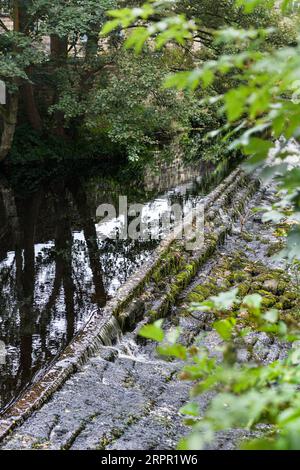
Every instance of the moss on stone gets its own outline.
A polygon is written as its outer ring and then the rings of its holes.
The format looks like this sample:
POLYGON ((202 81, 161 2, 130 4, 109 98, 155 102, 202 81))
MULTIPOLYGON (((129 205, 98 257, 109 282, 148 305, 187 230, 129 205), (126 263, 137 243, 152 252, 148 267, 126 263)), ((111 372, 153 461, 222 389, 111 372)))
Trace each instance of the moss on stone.
POLYGON ((243 271, 235 271, 237 272, 233 272, 228 278, 229 281, 233 283, 237 283, 245 281, 248 277, 247 273, 243 271))
POLYGON ((210 287, 206 284, 204 285, 200 284, 194 288, 193 291, 198 294, 204 296, 202 297, 206 298, 210 295, 211 291, 210 287))
POLYGON ((103 436, 102 436, 97 447, 97 450, 105 450, 107 446, 111 443, 111 439, 110 439, 105 435, 103 436))
POLYGON ((270 245, 267 251, 267 255, 268 257, 272 257, 273 256, 279 252, 284 248, 284 244, 283 241, 279 241, 270 245))
POLYGON ((254 238, 253 235, 250 234, 245 232, 242 232, 241 235, 241 237, 244 241, 249 242, 253 241, 254 238))
POLYGON ((187 300, 189 302, 199 302, 199 303, 204 301, 207 297, 208 296, 202 295, 201 294, 194 292, 192 292, 188 295, 187 300))
POLYGON ((283 226, 278 226, 276 230, 273 233, 274 236, 277 237, 285 237, 287 236, 288 226, 285 226, 281 225, 283 226))
MULTIPOLYGON (((211 296, 225 290, 229 287, 237 287, 241 298, 249 294, 258 293, 262 296, 262 309, 267 310, 274 307, 282 312, 289 311, 289 315, 294 318, 300 310, 300 299, 295 287, 292 286, 290 276, 285 273, 282 269, 273 269, 265 266, 259 262, 250 262, 241 252, 237 252, 232 256, 224 257, 209 276, 206 281, 194 287, 184 300, 184 305, 193 302, 203 302, 211 296)), ((186 310, 185 306, 180 314, 183 314, 186 310)))
POLYGON ((250 289, 250 284, 248 283, 241 283, 238 287, 239 292, 239 296, 242 297, 244 297, 249 293, 250 289))
POLYGON ((270 297, 263 297, 262 302, 262 304, 261 304, 263 308, 265 307, 267 309, 274 307, 276 304, 276 299, 274 299, 270 297))
POLYGON ((155 310, 149 310, 148 312, 147 310, 147 314, 150 318, 155 319, 157 316, 157 311, 155 310))
POLYGON ((282 296, 281 299, 282 306, 283 310, 285 310, 292 309, 294 305, 293 301, 286 296, 282 296))

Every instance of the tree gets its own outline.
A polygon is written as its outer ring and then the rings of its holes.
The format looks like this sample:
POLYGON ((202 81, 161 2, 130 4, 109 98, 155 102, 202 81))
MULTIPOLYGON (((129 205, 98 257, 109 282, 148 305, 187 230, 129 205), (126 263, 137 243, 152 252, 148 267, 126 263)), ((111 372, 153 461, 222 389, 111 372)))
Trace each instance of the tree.
MULTIPOLYGON (((217 29, 208 30, 214 40, 208 45, 217 48, 218 53, 210 59, 200 60, 192 70, 187 69, 169 76, 165 82, 165 87, 193 91, 200 87, 206 90, 206 104, 219 103, 225 118, 224 126, 211 132, 211 137, 215 138, 221 134, 223 142, 229 142, 229 150, 240 150, 247 156, 251 156, 247 163, 248 168, 252 169, 264 165, 263 175, 267 178, 276 176, 283 194, 280 202, 270 209, 266 218, 284 219, 288 222, 295 225, 288 238, 285 254, 289 259, 299 258, 300 230, 299 225, 294 223, 300 220, 300 184, 299 167, 293 168, 285 162, 287 141, 299 137, 300 104, 299 100, 300 66, 299 52, 300 46, 296 34, 289 35, 280 33, 283 29, 293 31, 298 19, 298 3, 290 0, 275 1, 247 0, 237 0, 220 3, 225 9, 221 15, 215 13, 221 20, 217 29), (235 12, 229 17, 236 19, 233 26, 224 23, 226 5, 235 12), (267 160, 271 151, 277 157, 271 161, 267 160), (217 83, 221 80, 225 85, 220 88, 217 83), (243 14, 250 15, 246 21, 243 14), (237 22, 238 14, 242 17, 237 22), (272 21, 267 21, 268 15, 272 21)), ((125 47, 132 48, 138 53, 142 50, 146 42, 150 39, 158 50, 169 43, 183 45, 188 44, 192 45, 203 29, 203 20, 193 16, 202 10, 202 2, 195 2, 195 6, 189 7, 183 2, 164 1, 144 3, 140 8, 115 10, 108 13, 112 18, 104 27, 102 31, 104 35, 117 28, 132 28, 125 41, 125 47), (184 13, 178 13, 178 9, 185 6, 184 13)))
MULTIPOLYGON (((264 215, 265 220, 285 221, 293 227, 287 239, 287 247, 281 254, 299 267, 300 249, 300 165, 299 149, 295 158, 291 158, 288 148, 289 140, 299 138, 300 102, 300 44, 296 34, 292 40, 279 32, 281 28, 271 29, 269 23, 264 21, 268 12, 279 19, 278 25, 286 30, 299 21, 299 2, 284 0, 236 0, 233 6, 236 11, 251 15, 249 22, 223 21, 224 15, 217 27, 208 32, 213 36, 208 45, 218 54, 209 60, 201 60, 192 70, 187 69, 168 77, 164 85, 179 90, 195 91, 201 86, 206 92, 206 103, 219 103, 225 122, 223 128, 212 131, 211 138, 223 134, 223 142, 229 144, 229 150, 240 149, 248 159, 245 166, 249 171, 261 167, 261 177, 277 179, 281 197, 264 215), (226 88, 216 94, 218 80, 226 81, 226 88)), ((182 377, 193 381, 192 397, 209 390, 213 392, 213 398, 199 420, 199 409, 195 402, 190 403, 181 410, 193 426, 193 433, 179 445, 184 449, 201 449, 214 438, 215 432, 238 427, 250 429, 258 422, 270 425, 270 432, 266 439, 261 439, 249 445, 251 449, 299 449, 299 326, 290 328, 280 317, 277 310, 263 311, 262 298, 257 292, 240 299, 236 289, 209 298, 204 302, 191 305, 191 311, 220 312, 220 319, 213 324, 214 328, 224 342, 223 359, 220 363, 199 348, 194 347, 188 348, 177 342, 180 330, 166 336, 161 327, 161 321, 143 327, 140 333, 144 337, 162 342, 158 349, 159 353, 169 357, 184 358, 186 364, 183 370, 182 377), (250 364, 240 365, 233 353, 237 339, 242 342, 249 330, 238 325, 237 318, 245 310, 250 326, 295 344, 285 360, 255 367, 250 364)), ((168 0, 161 2, 149 2, 137 8, 109 12, 112 19, 103 29, 104 35, 116 27, 131 28, 124 45, 134 48, 137 53, 143 49, 145 42, 149 41, 158 48, 168 44, 191 45, 203 30, 202 17, 198 18, 194 4, 183 13, 180 9, 184 2, 177 3, 168 0)))
MULTIPOLYGON (((0 79, 5 81, 7 88, 7 104, 1 107, 2 148, 0 158, 4 160, 14 142, 13 155, 23 153, 25 139, 39 155, 43 153, 42 147, 48 146, 48 150, 44 152, 48 157, 50 146, 58 154, 73 142, 82 141, 88 147, 86 153, 101 148, 109 153, 125 152, 133 161, 175 139, 185 144, 185 151, 191 155, 198 155, 200 151, 211 158, 212 153, 219 158, 223 145, 219 139, 213 152, 203 138, 207 130, 224 125, 224 119, 219 114, 219 105, 209 106, 209 112, 202 112, 199 102, 205 95, 200 89, 195 96, 162 89, 161 85, 167 74, 175 70, 186 71, 205 60, 216 60, 224 50, 224 45, 215 43, 213 28, 228 25, 256 28, 261 21, 266 27, 279 25, 278 14, 271 14, 263 8, 250 15, 241 14, 241 8, 236 6, 234 0, 218 2, 208 0, 192 2, 180 1, 172 3, 171 13, 177 21, 158 36, 162 44, 170 39, 168 29, 177 35, 177 46, 154 52, 152 45, 143 50, 143 62, 131 56, 131 51, 127 53, 128 61, 124 56, 121 46, 128 33, 119 28, 112 32, 108 39, 99 37, 99 32, 106 20, 106 9, 125 4, 124 0, 73 0, 67 1, 49 0, 6 1, 0 19, 0 79), (112 103, 116 93, 123 99, 124 112, 119 113, 112 103), (201 21, 195 30, 192 20, 201 16, 201 21), (156 79, 151 81, 149 73, 151 66, 156 79), (117 92, 118 78, 124 92, 117 92), (180 27, 186 28, 181 39, 180 27), (125 108, 132 110, 126 114, 125 108)), ((284 27, 277 35, 273 34, 273 40, 284 43, 294 41, 292 29, 284 27)), ((139 41, 132 44, 138 51, 143 47, 145 28, 134 28, 135 34, 141 34, 139 41)), ((214 86, 217 94, 224 92, 228 80, 216 80, 214 86)), ((152 26, 159 23, 159 16, 156 12, 157 4, 151 3, 153 15, 149 14, 148 21, 153 19, 152 26)), ((159 2, 161 13, 167 16, 170 2, 159 2)))
POLYGON ((7 90, 7 104, 1 106, 2 126, 2 139, 0 155, 2 161, 9 152, 13 139, 17 120, 21 123, 27 122, 34 131, 66 137, 68 124, 66 108, 77 105, 79 100, 78 113, 83 112, 80 101, 92 77, 100 71, 105 64, 105 59, 99 55, 104 46, 98 39, 98 33, 104 21, 104 13, 107 8, 117 5, 113 0, 91 1, 74 0, 70 1, 24 0, 7 1, 1 12, 0 33, 0 79, 5 82, 7 90))

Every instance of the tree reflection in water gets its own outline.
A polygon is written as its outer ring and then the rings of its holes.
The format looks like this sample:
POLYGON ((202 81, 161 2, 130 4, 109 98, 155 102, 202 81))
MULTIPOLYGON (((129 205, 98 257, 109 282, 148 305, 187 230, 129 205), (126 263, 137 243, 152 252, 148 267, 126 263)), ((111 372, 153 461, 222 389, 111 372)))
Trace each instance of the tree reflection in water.
MULTIPOLYGON (((127 194, 119 191, 99 188, 98 181, 86 181, 77 177, 60 178, 29 193, 13 189, 8 180, 0 176, 0 339, 6 344, 7 352, 6 365, 0 365, 0 409, 8 404, 57 355, 83 326, 95 308, 101 309, 119 287, 151 254, 159 241, 117 241, 109 240, 101 241, 97 238, 95 214, 98 205, 109 202, 117 203, 119 194, 127 194)), ((171 196, 177 203, 182 196, 176 192, 171 196)), ((140 198, 133 201, 140 202, 140 198)), ((159 198, 160 203, 165 201, 159 198)))

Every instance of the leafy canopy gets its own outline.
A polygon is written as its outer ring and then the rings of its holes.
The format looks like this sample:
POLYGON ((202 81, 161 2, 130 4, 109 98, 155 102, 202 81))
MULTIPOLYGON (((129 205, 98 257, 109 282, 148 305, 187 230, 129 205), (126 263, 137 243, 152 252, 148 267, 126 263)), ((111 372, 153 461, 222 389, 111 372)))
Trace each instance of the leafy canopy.
MULTIPOLYGON (((165 82, 165 87, 180 90, 195 90, 201 87, 207 90, 205 101, 209 104, 218 102, 225 117, 225 126, 211 131, 211 137, 226 134, 222 138, 231 151, 240 150, 248 157, 247 168, 253 170, 260 166, 265 166, 262 176, 268 179, 274 176, 278 179, 282 196, 281 201, 269 209, 269 219, 274 214, 286 218, 288 211, 296 224, 300 219, 299 162, 294 165, 289 164, 288 144, 292 138, 297 139, 300 133, 300 35, 290 46, 278 47, 269 41, 274 31, 267 27, 252 27, 244 28, 232 26, 223 27, 208 32, 213 36, 215 46, 225 45, 227 50, 210 60, 200 61, 195 68, 169 75, 165 82), (221 77, 230 77, 228 90, 219 94, 211 93, 212 87, 221 77)), ((117 27, 125 28, 132 27, 126 38, 125 46, 140 52, 148 39, 158 49, 169 43, 183 44, 193 40, 203 28, 201 18, 189 18, 184 14, 177 13, 175 6, 177 2, 165 0, 149 2, 137 8, 116 10, 107 12, 113 19, 104 26, 101 34, 105 34, 117 27)), ((259 8, 265 11, 280 11, 284 21, 298 21, 299 4, 291 0, 276 1, 272 0, 235 0, 235 7, 247 14, 252 14, 259 8)), ((297 225, 288 239, 286 257, 300 257, 300 229, 297 225)))
MULTIPOLYGON (((201 449, 213 441, 217 431, 235 428, 253 429, 258 423, 268 423, 269 431, 266 437, 247 444, 246 448, 267 449, 299 449, 299 409, 300 357, 298 344, 299 340, 299 329, 293 330, 281 319, 276 309, 262 311, 263 298, 257 293, 240 299, 234 290, 211 298, 200 304, 192 304, 190 310, 222 312, 221 318, 212 325, 223 342, 223 356, 221 362, 209 356, 208 352, 199 345, 188 348, 178 342, 178 331, 170 336, 163 331, 160 322, 153 327, 145 326, 140 333, 145 337, 160 340, 158 351, 161 355, 182 359, 185 363, 180 378, 194 382, 191 392, 192 401, 181 409, 192 429, 191 434, 180 442, 179 449, 201 449), (287 359, 266 365, 240 364, 236 355, 237 344, 246 346, 245 340, 250 328, 241 328, 238 316, 245 311, 253 329, 275 335, 280 339, 294 344, 287 359), (213 391, 213 397, 200 420, 196 397, 208 391, 213 391)), ((208 60, 199 61, 195 67, 170 75, 165 82, 165 87, 193 91, 200 87, 206 89, 205 103, 218 103, 223 111, 225 125, 210 133, 213 138, 225 132, 223 140, 231 150, 240 149, 248 159, 245 166, 251 171, 262 166, 262 178, 277 178, 281 195, 280 200, 271 207, 266 208, 265 220, 285 221, 293 227, 288 236, 286 247, 282 255, 294 261, 300 258, 300 192, 299 151, 295 150, 295 155, 291 155, 290 144, 298 139, 300 132, 300 34, 289 45, 271 40, 278 31, 265 25, 250 25, 243 27, 236 24, 230 25, 226 21, 215 28, 204 29, 205 33, 212 35, 212 45, 218 53, 208 60), (217 94, 212 91, 216 82, 229 76, 231 80, 227 89, 217 94)), ((147 41, 151 47, 159 49, 167 44, 192 44, 196 36, 203 33, 203 22, 195 14, 196 9, 182 13, 179 8, 186 2, 166 1, 148 2, 141 6, 108 12, 112 19, 104 27, 102 34, 107 34, 115 28, 131 28, 126 35, 125 46, 139 53, 147 41)), ((292 21, 299 26, 299 3, 291 0, 234 0, 234 7, 247 15, 266 12, 280 14, 285 25, 292 21)))

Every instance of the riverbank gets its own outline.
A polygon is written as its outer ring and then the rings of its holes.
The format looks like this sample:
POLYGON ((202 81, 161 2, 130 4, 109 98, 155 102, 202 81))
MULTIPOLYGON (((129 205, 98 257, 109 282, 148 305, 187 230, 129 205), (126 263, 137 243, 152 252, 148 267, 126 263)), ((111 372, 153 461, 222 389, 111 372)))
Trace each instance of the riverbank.
MULTIPOLYGON (((81 448, 124 449, 169 449, 175 447, 178 437, 187 432, 178 413, 178 409, 187 401, 189 386, 186 382, 179 382, 175 375, 181 364, 172 362, 166 362, 157 357, 154 344, 142 341, 136 336, 141 324, 138 319, 133 331, 122 335, 121 330, 116 331, 116 344, 97 347, 97 351, 77 373, 68 379, 61 389, 55 393, 52 399, 36 412, 2 445, 2 449, 19 448, 76 449, 81 448)), ((219 345, 216 335, 210 331, 211 319, 203 317, 200 321, 186 315, 186 304, 198 297, 206 291, 206 297, 225 287, 243 284, 251 285, 251 279, 241 279, 241 271, 248 272, 251 264, 260 265, 264 275, 264 284, 269 277, 273 278, 280 268, 270 256, 278 242, 274 227, 261 223, 260 215, 244 220, 241 215, 231 227, 231 235, 227 235, 225 244, 218 248, 214 255, 201 265, 196 277, 192 276, 178 295, 176 304, 169 309, 166 322, 166 328, 172 324, 180 324, 185 332, 186 341, 192 342, 201 332, 205 332, 204 343, 214 355, 219 345), (238 259, 240 264, 238 273, 233 272, 232 266, 238 259), (210 279, 210 292, 206 285, 210 279), (223 272, 219 269, 223 265, 223 272)), ((283 356, 286 352, 286 345, 279 345, 263 334, 257 334, 252 341, 252 349, 258 360, 269 361, 283 356)), ((261 189, 246 207, 246 213, 253 207, 270 201, 274 196, 273 191, 261 189)), ((246 436, 237 431, 232 434, 221 437, 217 448, 229 448, 235 445, 237 439, 246 436)), ((273 295, 271 284, 263 287, 266 293, 269 288, 269 296, 273 295)), ((289 302, 284 306, 290 310, 294 307, 289 302)), ((283 299, 273 298, 273 302, 282 303, 283 299)), ((240 356, 247 359, 247 352, 243 351, 240 356)), ((206 405, 205 400, 201 404, 202 408, 206 405)))
MULTIPOLYGON (((94 312, 98 310, 100 320, 103 307, 139 268, 152 259, 153 253, 160 243, 159 237, 137 240, 115 240, 108 238, 102 240, 97 233, 98 223, 103 220, 95 214, 101 204, 112 204, 118 215, 117 224, 121 219, 119 196, 126 196, 128 204, 143 204, 143 215, 154 221, 162 212, 167 215, 171 205, 175 203, 184 208, 206 196, 211 189, 216 187, 224 172, 229 171, 228 167, 211 171, 207 177, 208 168, 199 169, 197 180, 193 178, 195 169, 186 168, 184 175, 180 166, 180 182, 187 181, 177 186, 179 176, 172 165, 167 181, 173 186, 163 193, 149 189, 150 178, 129 177, 129 167, 123 180, 119 174, 110 174, 108 167, 104 173, 99 166, 79 159, 76 164, 55 167, 51 164, 37 166, 25 165, 0 175, 0 277, 1 297, 0 340, 5 347, 5 363, 0 365, 0 414, 15 402, 29 385, 37 382, 86 324, 94 312)), ((53 388, 53 375, 50 375, 50 388, 53 388)), ((127 223, 131 222, 133 218, 128 216, 127 223)), ((73 370, 73 362, 68 370, 73 370)))

